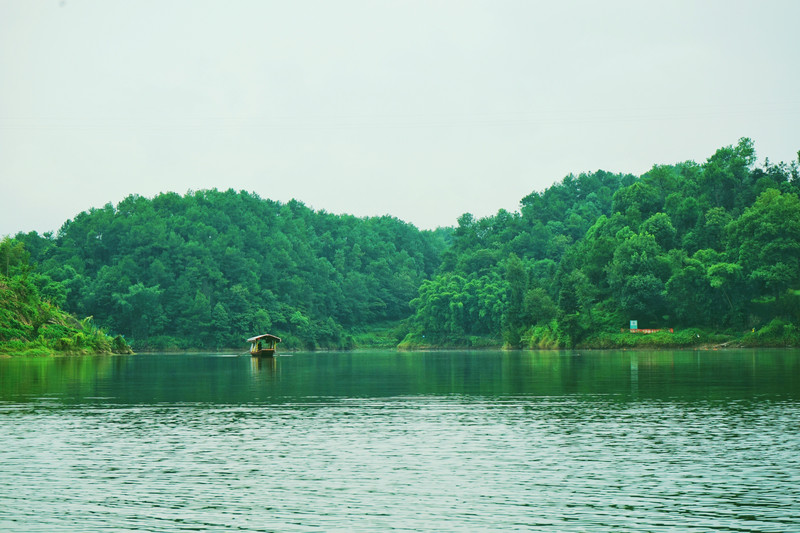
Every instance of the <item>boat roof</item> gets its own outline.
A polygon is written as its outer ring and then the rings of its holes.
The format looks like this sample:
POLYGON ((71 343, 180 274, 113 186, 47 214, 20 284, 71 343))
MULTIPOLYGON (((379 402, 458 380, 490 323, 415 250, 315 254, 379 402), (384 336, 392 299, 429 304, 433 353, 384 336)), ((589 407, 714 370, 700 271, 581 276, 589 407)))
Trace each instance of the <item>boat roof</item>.
POLYGON ((261 335, 255 336, 247 339, 247 342, 255 342, 259 340, 263 340, 265 339, 270 340, 274 340, 278 342, 282 342, 280 338, 274 335, 270 334, 263 334, 261 335))

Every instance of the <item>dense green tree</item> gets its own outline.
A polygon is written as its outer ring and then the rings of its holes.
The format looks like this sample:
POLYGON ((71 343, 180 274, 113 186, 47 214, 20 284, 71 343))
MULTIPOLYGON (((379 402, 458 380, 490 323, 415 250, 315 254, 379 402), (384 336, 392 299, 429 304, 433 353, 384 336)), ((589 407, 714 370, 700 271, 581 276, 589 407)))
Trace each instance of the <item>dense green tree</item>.
POLYGON ((20 235, 31 244, 43 272, 57 284, 42 288, 73 312, 98 316, 101 325, 132 337, 139 348, 235 346, 262 328, 291 336, 291 345, 315 347, 321 342, 341 342, 343 329, 406 318, 411 311, 409 304, 423 280, 434 274, 445 246, 444 233, 422 231, 393 217, 360 218, 315 211, 295 200, 282 204, 246 192, 203 190, 185 194, 165 193, 150 199, 133 194, 117 204, 87 211, 66 222, 56 236, 20 235), (309 321, 303 328, 291 320, 298 312, 309 321))
POLYGON ((668 215, 664 213, 656 213, 643 222, 639 228, 639 232, 653 235, 658 245, 664 250, 669 250, 675 247, 676 231, 668 215))
POLYGON ((0 274, 7 277, 26 271, 29 263, 30 254, 26 251, 23 243, 17 240, 13 240, 9 237, 4 237, 0 243, 0 274))
POLYGON ((124 293, 113 292, 115 324, 120 330, 129 332, 133 338, 143 338, 149 336, 159 335, 167 321, 160 300, 162 292, 157 286, 151 287, 146 287, 140 282, 129 286, 124 293))
POLYGON ((800 287, 800 201, 796 194, 783 194, 775 189, 769 189, 760 195, 754 204, 745 210, 741 217, 730 223, 728 227, 730 234, 732 251, 748 278, 762 290, 779 298, 787 289, 800 287))
POLYGON ((800 316, 800 304, 793 295, 800 287, 800 237, 797 195, 800 179, 797 162, 756 166, 753 141, 743 138, 735 145, 722 148, 700 165, 690 161, 672 165, 657 165, 639 178, 602 172, 568 176, 544 191, 524 196, 519 215, 506 212, 479 220, 468 213, 459 219, 451 248, 445 252, 437 279, 451 283, 432 283, 422 286, 410 321, 418 335, 447 331, 453 339, 468 333, 452 309, 469 300, 467 280, 503 279, 506 285, 501 326, 494 329, 511 346, 523 341, 535 346, 569 346, 607 331, 618 331, 636 318, 642 327, 674 326, 742 329, 781 316, 785 318, 800 316), (454 288, 453 279, 465 280, 454 288), (448 329, 444 324, 460 324, 448 329))
POLYGON ((556 317, 558 309, 555 303, 547 292, 542 287, 533 288, 526 292, 524 302, 525 319, 527 325, 537 325, 546 324, 556 317))
POLYGON ((515 254, 511 254, 506 261, 506 269, 505 276, 509 289, 507 309, 504 318, 503 335, 506 345, 519 348, 522 334, 527 325, 525 319, 525 295, 527 291, 528 276, 521 260, 515 254))
POLYGON ((704 198, 713 206, 720 207, 730 210, 737 206, 746 205, 752 201, 752 182, 750 169, 755 162, 755 150, 752 140, 743 137, 736 146, 730 146, 717 150, 715 154, 707 160, 699 181, 704 198))
POLYGON ((800 314, 795 295, 800 288, 800 173, 797 162, 756 165, 754 143, 745 137, 736 144, 719 149, 704 162, 657 165, 640 177, 601 171, 568 176, 543 191, 522 197, 519 213, 503 210, 482 219, 465 212, 454 227, 425 232, 391 217, 360 218, 315 211, 294 200, 284 204, 244 192, 208 190, 161 194, 150 200, 133 194, 118 204, 82 212, 53 235, 21 234, 0 246, 0 274, 21 273, 18 243, 23 243, 40 270, 27 278, 37 293, 77 314, 98 316, 99 325, 135 338, 143 346, 222 346, 267 329, 285 337, 292 346, 347 346, 347 330, 403 320, 404 344, 473 345, 502 341, 511 346, 568 346, 625 326, 634 317, 643 327, 686 326, 737 330, 777 318, 796 319, 800 314))
POLYGON ((685 251, 680 250, 677 254, 673 254, 673 272, 665 286, 666 297, 675 325, 690 326, 706 323, 714 311, 711 307, 712 301, 712 288, 707 277, 707 268, 700 260, 688 256, 685 251))
POLYGON ((613 208, 615 212, 619 212, 626 216, 630 224, 637 225, 643 220, 647 218, 659 210, 663 205, 657 188, 644 181, 639 181, 626 188, 619 189, 614 195, 613 199, 614 203, 613 208))

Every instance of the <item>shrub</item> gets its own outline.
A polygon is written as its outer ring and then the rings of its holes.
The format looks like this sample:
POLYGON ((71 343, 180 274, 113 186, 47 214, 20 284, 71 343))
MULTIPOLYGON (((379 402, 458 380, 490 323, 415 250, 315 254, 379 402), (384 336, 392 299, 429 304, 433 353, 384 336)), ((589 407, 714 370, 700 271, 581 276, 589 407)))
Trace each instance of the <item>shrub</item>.
POLYGON ((748 333, 742 338, 742 344, 746 346, 762 346, 773 347, 800 346, 800 329, 796 324, 788 323, 776 318, 760 329, 754 332, 748 333))

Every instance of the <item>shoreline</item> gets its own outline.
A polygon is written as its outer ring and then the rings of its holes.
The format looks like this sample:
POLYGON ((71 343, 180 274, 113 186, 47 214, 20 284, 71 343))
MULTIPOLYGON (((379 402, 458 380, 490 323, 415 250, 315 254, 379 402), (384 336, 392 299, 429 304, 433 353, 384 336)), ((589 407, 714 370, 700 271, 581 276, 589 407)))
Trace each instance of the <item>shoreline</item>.
MULTIPOLYGON (((750 331, 741 336, 717 333, 711 333, 691 329, 669 333, 636 334, 626 333, 603 333, 571 346, 559 345, 555 342, 538 345, 529 340, 520 346, 508 346, 496 338, 472 337, 459 342, 425 343, 407 338, 398 344, 363 342, 355 342, 345 348, 338 346, 318 346, 313 349, 300 349, 295 346, 282 349, 284 353, 307 352, 341 352, 374 350, 415 351, 434 351, 463 350, 470 351, 493 350, 524 351, 529 350, 540 351, 589 350, 593 351, 612 350, 670 350, 693 351, 717 351, 729 349, 787 349, 800 348, 800 340, 788 335, 774 336, 758 331, 750 331)), ((124 353, 112 352, 89 352, 84 350, 62 351, 43 348, 40 344, 31 343, 21 350, 19 345, 10 350, 5 350, 0 345, 0 358, 21 357, 58 357, 147 354, 152 353, 181 355, 190 354, 227 353, 238 356, 250 355, 248 351, 240 346, 234 347, 182 349, 146 349, 124 353)))

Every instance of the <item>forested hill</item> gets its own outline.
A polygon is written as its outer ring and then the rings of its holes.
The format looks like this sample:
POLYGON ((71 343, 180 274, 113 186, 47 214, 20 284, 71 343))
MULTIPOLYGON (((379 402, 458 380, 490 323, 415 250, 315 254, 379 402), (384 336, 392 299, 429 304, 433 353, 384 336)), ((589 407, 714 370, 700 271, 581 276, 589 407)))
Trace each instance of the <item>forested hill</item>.
POLYGON ((757 165, 753 142, 742 138, 737 145, 721 148, 704 162, 655 166, 643 176, 598 172, 567 177, 544 191, 523 197, 519 212, 502 211, 481 220, 465 213, 454 228, 426 232, 392 217, 359 218, 313 210, 294 200, 285 204, 244 192, 208 190, 185 194, 165 193, 150 199, 133 195, 119 203, 82 213, 62 226, 57 235, 17 234, 12 245, 23 244, 39 267, 38 290, 46 299, 79 316, 94 315, 102 328, 125 335, 137 349, 237 347, 250 335, 268 332, 284 337, 286 347, 351 347, 353 334, 364 328, 375 330, 403 322, 393 333, 401 346, 612 347, 634 342, 632 335, 619 332, 635 319, 641 329, 678 328, 665 342, 681 345, 702 342, 710 331, 739 335, 754 328, 755 344, 800 342, 800 174, 797 163, 757 165))
POLYGON ((117 204, 87 211, 64 224, 57 235, 18 234, 14 240, 23 242, 42 274, 53 281, 48 297, 78 315, 95 315, 100 326, 126 335, 136 349, 241 347, 245 338, 268 331, 284 337, 284 347, 346 347, 351 343, 345 332, 361 326, 406 318, 410 312, 409 302, 422 282, 436 272, 445 243, 442 232, 422 231, 393 217, 361 218, 312 210, 296 200, 284 204, 244 192, 205 190, 186 194, 164 193, 151 199, 134 195, 117 204))
POLYGON ((469 213, 459 218, 452 247, 445 252, 439 273, 420 287, 404 346, 502 344, 529 347, 618 346, 632 341, 631 335, 619 333, 636 319, 640 328, 690 328, 691 333, 671 337, 676 344, 693 342, 709 331, 737 333, 766 326, 772 339, 798 339, 800 316, 800 180, 797 163, 757 166, 752 140, 742 138, 738 144, 720 149, 703 164, 691 162, 654 168, 639 178, 602 172, 570 176, 542 193, 534 193, 522 199, 520 213, 499 212, 496 216, 475 220, 469 213))
POLYGON ((60 291, 58 284, 36 272, 29 263, 30 254, 26 251, 22 243, 13 241, 7 237, 0 241, 0 355, 14 354, 18 355, 81 354, 130 353, 130 348, 120 335, 113 339, 93 324, 91 316, 80 321, 66 313, 51 301, 41 296, 60 291))

